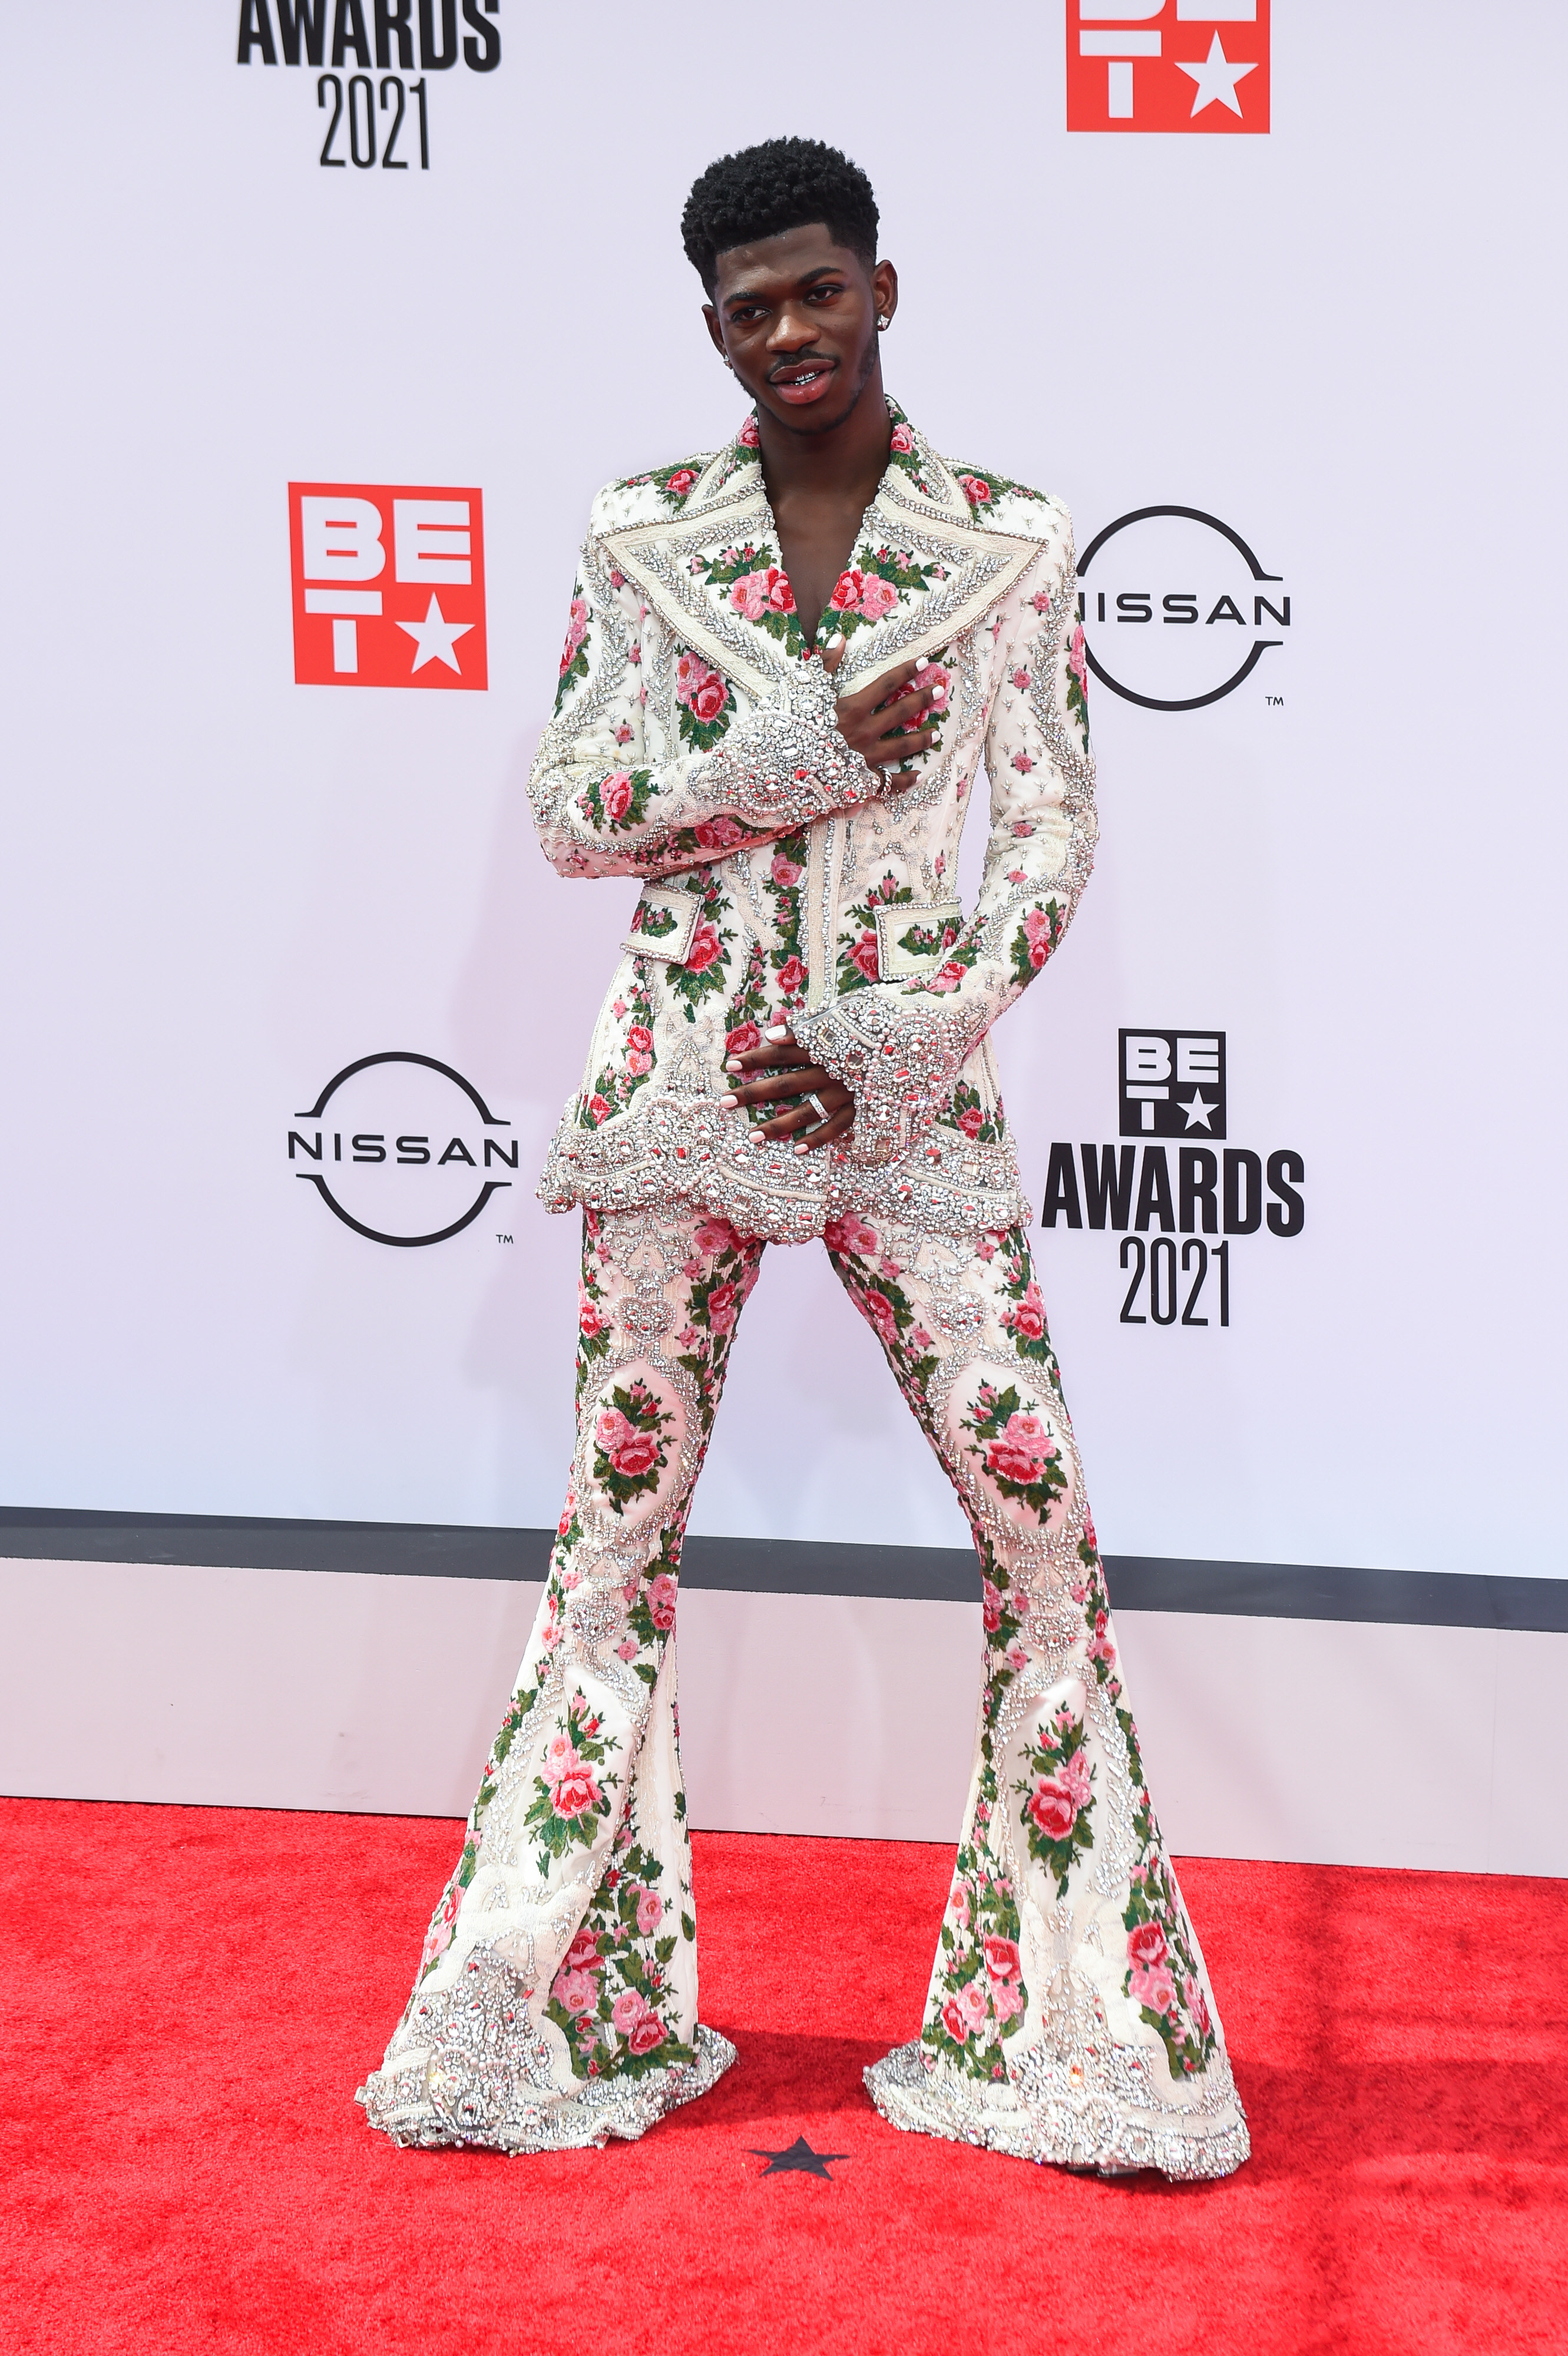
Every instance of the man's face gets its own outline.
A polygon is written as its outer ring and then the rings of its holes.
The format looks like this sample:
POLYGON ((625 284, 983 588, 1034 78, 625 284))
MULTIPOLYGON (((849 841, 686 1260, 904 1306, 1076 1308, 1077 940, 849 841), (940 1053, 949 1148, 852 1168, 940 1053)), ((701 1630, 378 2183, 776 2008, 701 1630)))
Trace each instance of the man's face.
POLYGON ((826 226, 811 225, 726 251, 717 258, 714 299, 704 310, 712 337, 759 408, 793 433, 826 432, 842 423, 852 411, 877 362, 877 314, 890 315, 896 299, 897 277, 887 262, 870 273, 854 254, 833 243, 826 226))

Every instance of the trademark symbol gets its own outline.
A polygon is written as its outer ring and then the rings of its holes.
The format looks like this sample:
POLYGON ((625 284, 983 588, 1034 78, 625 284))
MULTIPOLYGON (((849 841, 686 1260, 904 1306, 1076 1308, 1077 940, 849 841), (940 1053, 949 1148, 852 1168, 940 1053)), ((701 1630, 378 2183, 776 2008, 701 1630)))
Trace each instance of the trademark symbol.
POLYGON ((513 1242, 513 1237, 510 1234, 498 1233, 496 1238, 499 1244, 510 1246, 513 1242))
POLYGON ((1283 695, 1267 694, 1265 700, 1267 705, 1272 708, 1279 708, 1283 706, 1284 699, 1283 695))

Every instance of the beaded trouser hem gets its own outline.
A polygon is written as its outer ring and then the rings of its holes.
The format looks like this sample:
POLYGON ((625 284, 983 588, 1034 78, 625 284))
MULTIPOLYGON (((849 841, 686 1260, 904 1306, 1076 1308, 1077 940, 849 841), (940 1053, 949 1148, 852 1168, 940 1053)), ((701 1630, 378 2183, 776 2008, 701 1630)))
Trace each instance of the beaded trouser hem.
POLYGON ((1234 2173, 1251 2155, 1250 2136, 1240 2104, 1231 2094, 1214 2119, 1200 2114, 1173 2125, 1171 2105, 1141 2109, 1120 2102, 1108 2091, 1085 2084, 1082 2065, 1040 2063, 1032 2097, 1016 2082, 983 2083, 961 2079, 946 2070, 928 2070, 921 2044, 918 2040, 896 2049, 864 2072, 866 2087, 879 2113, 894 2126, 1078 2170, 1113 2174, 1155 2169, 1174 2180, 1214 2179, 1234 2173))
POLYGON ((611 2139, 636 2140, 671 2111, 708 2092, 737 2058, 736 2048, 720 2034, 699 2023, 694 2033, 694 2062, 669 2066, 637 2080, 590 2081, 575 2092, 552 2098, 518 2090, 509 2076, 499 2085, 482 2069, 465 2074, 462 2083, 433 2087, 430 2065, 375 2072, 356 2094, 371 2124, 401 2147, 484 2147, 515 2155, 605 2146, 611 2139))

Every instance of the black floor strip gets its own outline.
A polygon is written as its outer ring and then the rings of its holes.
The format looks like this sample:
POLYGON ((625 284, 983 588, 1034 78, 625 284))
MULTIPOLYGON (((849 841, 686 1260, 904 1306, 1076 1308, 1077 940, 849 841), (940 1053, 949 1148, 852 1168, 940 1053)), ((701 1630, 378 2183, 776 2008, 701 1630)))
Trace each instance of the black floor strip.
MULTIPOLYGON (((552 1533, 535 1529, 15 1508, 0 1508, 0 1557, 533 1580, 544 1576, 552 1533)), ((1107 1556, 1112 1602, 1122 1610, 1568 1633, 1568 1579, 1107 1556)), ((976 1566, 971 1550, 694 1537, 686 1541, 682 1575, 687 1587, 740 1591, 969 1601, 977 1594, 976 1566)))

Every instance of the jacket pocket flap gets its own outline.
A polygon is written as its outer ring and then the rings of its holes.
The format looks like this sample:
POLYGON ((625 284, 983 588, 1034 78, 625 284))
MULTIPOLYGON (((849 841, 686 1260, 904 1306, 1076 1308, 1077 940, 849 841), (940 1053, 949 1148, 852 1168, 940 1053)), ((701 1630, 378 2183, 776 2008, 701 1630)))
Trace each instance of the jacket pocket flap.
POLYGON ((643 888, 632 922, 632 930, 620 945, 624 951, 673 964, 685 963, 703 904, 699 894, 650 885, 643 888))
POLYGON ((963 927, 961 904, 954 900, 937 903, 906 903, 878 905, 875 912, 880 975, 886 980, 933 970, 963 927))

